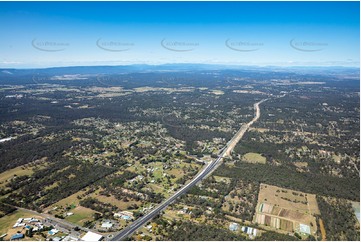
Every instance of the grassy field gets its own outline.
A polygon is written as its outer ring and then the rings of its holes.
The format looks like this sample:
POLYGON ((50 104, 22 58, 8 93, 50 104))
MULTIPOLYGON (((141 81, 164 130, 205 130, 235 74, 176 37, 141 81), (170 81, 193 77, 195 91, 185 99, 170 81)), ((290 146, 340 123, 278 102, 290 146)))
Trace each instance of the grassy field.
POLYGON ((217 183, 218 182, 226 182, 224 183, 229 184, 231 181, 231 179, 227 177, 215 176, 214 177, 217 183))
POLYGON ((299 168, 304 168, 308 166, 308 163, 306 162, 293 162, 294 165, 299 168))
POLYGON ((156 193, 159 193, 165 195, 163 196, 167 196, 169 195, 166 191, 165 192, 163 187, 162 185, 154 184, 150 184, 152 183, 148 184, 145 186, 151 189, 156 193))
POLYGON ((153 176, 155 180, 160 179, 164 178, 163 177, 163 164, 160 162, 154 162, 154 165, 151 166, 155 168, 156 169, 157 167, 157 170, 155 170, 154 169, 153 176))
POLYGON ((134 164, 134 165, 127 167, 126 170, 137 173, 141 173, 141 172, 145 171, 145 169, 143 165, 139 163, 141 162, 137 161, 134 164))
POLYGON ((262 133, 270 131, 268 130, 270 129, 262 128, 256 128, 252 127, 248 130, 251 131, 256 131, 262 133))
POLYGON ((33 170, 33 168, 26 168, 22 166, 20 166, 6 171, 0 174, 0 187, 3 187, 8 183, 9 179, 13 178, 15 175, 18 176, 30 175, 34 173, 33 170))
POLYGON ((83 226, 83 223, 88 220, 92 220, 93 216, 95 212, 94 210, 80 206, 78 206, 70 212, 74 213, 74 214, 65 218, 67 221, 83 226))
POLYGON ((29 175, 29 176, 33 174, 35 169, 41 169, 45 168, 48 164, 47 162, 47 158, 42 158, 26 165, 16 167, 12 169, 6 171, 0 174, 0 188, 4 187, 14 176, 22 176, 29 175))
POLYGON ((217 95, 222 95, 225 93, 221 90, 211 90, 210 93, 217 95))
POLYGON ((173 219, 176 220, 182 219, 181 220, 185 219, 189 220, 190 219, 190 215, 188 214, 178 214, 178 211, 167 209, 166 209, 164 214, 163 216, 168 219, 173 220, 173 219))
POLYGON ((243 156, 243 160, 247 162, 254 163, 258 163, 265 164, 266 162, 266 158, 261 155, 262 154, 254 153, 247 153, 243 156))
POLYGON ((51 209, 55 207, 61 207, 59 206, 65 207, 69 205, 73 205, 77 206, 79 203, 79 199, 76 197, 79 195, 81 195, 86 192, 82 190, 76 193, 61 200, 45 209, 45 211, 51 209))
POLYGON ((148 91, 155 92, 160 92, 160 91, 169 93, 178 92, 192 92, 196 89, 192 87, 170 88, 165 88, 161 87, 157 88, 158 87, 153 87, 143 86, 145 87, 140 87, 134 88, 132 89, 136 92, 142 93, 143 92, 150 92, 148 91))
POLYGON ((101 195, 94 195, 96 196, 91 196, 99 200, 100 202, 109 203, 117 207, 121 210, 127 210, 128 206, 133 205, 131 204, 136 204, 140 206, 141 204, 141 202, 139 201, 131 200, 129 197, 128 200, 130 201, 126 202, 117 199, 113 196, 108 197, 101 195))
POLYGON ((184 171, 183 173, 182 169, 178 168, 174 168, 176 169, 167 170, 166 172, 167 174, 176 176, 176 179, 179 178, 184 175, 184 171))

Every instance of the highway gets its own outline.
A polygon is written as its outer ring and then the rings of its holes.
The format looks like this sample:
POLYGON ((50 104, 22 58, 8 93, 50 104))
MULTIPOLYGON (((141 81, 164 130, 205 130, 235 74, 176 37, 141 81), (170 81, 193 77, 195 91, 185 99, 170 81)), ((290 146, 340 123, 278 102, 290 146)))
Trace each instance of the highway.
POLYGON ((221 151, 221 152, 215 160, 208 163, 188 184, 184 185, 181 189, 177 191, 171 196, 148 213, 142 217, 139 218, 127 227, 115 235, 111 240, 114 241, 118 241, 122 240, 133 233, 142 226, 157 215, 180 196, 184 194, 191 188, 214 171, 221 163, 222 159, 230 155, 232 151, 236 145, 250 126, 259 119, 261 113, 259 106, 262 102, 266 101, 268 99, 264 99, 254 104, 255 114, 254 118, 248 123, 243 125, 221 151))
POLYGON ((259 119, 261 112, 260 114, 260 110, 259 105, 265 101, 269 100, 268 99, 264 99, 254 104, 255 115, 253 119, 248 123, 243 125, 242 126, 230 141, 227 143, 226 148, 226 156, 229 156, 236 145, 240 140, 243 136, 250 126, 252 126, 254 122, 255 122, 259 119))

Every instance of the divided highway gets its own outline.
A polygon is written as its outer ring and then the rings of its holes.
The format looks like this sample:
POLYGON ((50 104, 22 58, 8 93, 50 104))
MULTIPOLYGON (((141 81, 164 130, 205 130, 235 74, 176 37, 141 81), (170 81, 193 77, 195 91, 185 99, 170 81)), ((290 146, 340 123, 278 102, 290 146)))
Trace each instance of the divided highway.
POLYGON ((248 123, 243 125, 239 130, 221 151, 221 152, 217 158, 206 165, 204 169, 195 176, 188 184, 184 185, 181 189, 177 191, 171 196, 144 216, 139 218, 127 227, 115 235, 111 240, 114 241, 119 241, 125 238, 133 233, 142 226, 157 215, 160 211, 164 210, 167 206, 173 202, 180 196, 184 194, 191 188, 214 171, 221 163, 222 159, 230 155, 232 151, 236 145, 250 126, 259 119, 260 115, 260 110, 259 105, 268 99, 264 99, 254 104, 255 114, 254 118, 248 123))

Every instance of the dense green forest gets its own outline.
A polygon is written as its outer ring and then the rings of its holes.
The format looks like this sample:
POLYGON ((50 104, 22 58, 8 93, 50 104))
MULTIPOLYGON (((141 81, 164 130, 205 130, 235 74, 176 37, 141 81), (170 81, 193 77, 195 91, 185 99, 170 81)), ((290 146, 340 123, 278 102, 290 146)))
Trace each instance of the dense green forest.
POLYGON ((293 236, 279 233, 271 231, 266 231, 261 234, 261 236, 256 237, 255 240, 258 241, 295 241, 299 240, 299 239, 293 236))
POLYGON ((191 222, 185 221, 179 221, 173 227, 168 229, 169 236, 168 237, 169 240, 178 241, 240 241, 247 240, 245 236, 238 234, 236 234, 228 230, 213 226, 204 224, 196 224, 191 222))
POLYGON ((0 218, 17 210, 16 209, 14 206, 13 206, 6 204, 0 202, 0 218))
POLYGON ((360 230, 359 223, 354 213, 354 211, 350 202, 344 199, 332 198, 327 198, 320 196, 316 196, 317 200, 323 222, 325 227, 327 240, 356 241, 360 241, 360 230))

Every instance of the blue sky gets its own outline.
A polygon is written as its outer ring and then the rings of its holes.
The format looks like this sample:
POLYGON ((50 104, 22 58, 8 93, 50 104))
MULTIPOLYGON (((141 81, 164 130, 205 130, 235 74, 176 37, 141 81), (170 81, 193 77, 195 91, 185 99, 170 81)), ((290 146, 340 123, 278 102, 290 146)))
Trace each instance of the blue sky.
POLYGON ((359 66, 359 28, 359 2, 54 2, 0 2, 0 28, 2 35, 0 39, 0 67, 37 67, 83 65, 116 65, 142 63, 151 64, 174 63, 206 63, 252 65, 280 65, 284 66, 303 65, 334 65, 359 66))

